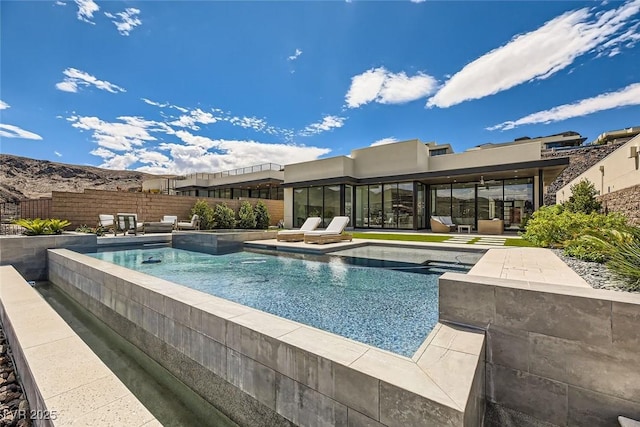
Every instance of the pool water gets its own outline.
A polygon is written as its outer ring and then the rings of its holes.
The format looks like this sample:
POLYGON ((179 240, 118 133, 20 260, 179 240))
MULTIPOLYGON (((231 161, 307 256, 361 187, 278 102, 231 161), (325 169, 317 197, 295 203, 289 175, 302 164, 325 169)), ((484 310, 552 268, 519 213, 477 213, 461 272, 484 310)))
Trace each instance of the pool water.
POLYGON ((411 357, 426 338, 438 320, 438 292, 437 279, 443 273, 420 270, 421 274, 406 271, 349 264, 346 259, 336 256, 321 257, 306 255, 273 255, 246 251, 222 255, 212 255, 170 248, 95 253, 88 255, 226 299, 402 355, 411 357), (158 263, 142 263, 150 258, 162 261, 158 263))

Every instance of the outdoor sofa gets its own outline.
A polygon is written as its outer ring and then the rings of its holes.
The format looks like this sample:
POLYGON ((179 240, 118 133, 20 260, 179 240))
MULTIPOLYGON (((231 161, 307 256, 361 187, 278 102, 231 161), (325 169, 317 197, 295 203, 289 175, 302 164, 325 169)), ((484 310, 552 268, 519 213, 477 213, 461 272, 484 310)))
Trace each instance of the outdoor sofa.
POLYGON ((448 233, 455 229, 456 225, 453 222, 451 216, 431 216, 430 220, 431 230, 433 232, 448 233))

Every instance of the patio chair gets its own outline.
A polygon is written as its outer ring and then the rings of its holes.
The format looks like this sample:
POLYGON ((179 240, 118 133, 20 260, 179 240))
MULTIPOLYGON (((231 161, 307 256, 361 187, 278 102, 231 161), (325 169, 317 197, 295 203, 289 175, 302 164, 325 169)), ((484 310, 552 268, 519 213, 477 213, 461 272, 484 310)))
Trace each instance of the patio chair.
POLYGON ((349 221, 349 217, 343 216, 336 216, 332 220, 325 230, 317 230, 306 232, 304 234, 304 243, 315 243, 319 244, 334 243, 344 241, 352 241, 352 234, 342 234, 349 221))
POLYGON ((109 231, 113 230, 115 235, 115 226, 114 215, 108 214, 99 214, 99 218, 97 223, 97 227, 100 227, 108 231, 109 231))
POLYGON ((116 227, 115 234, 117 234, 117 231, 122 231, 124 235, 125 233, 133 231, 133 234, 137 235, 138 230, 142 231, 144 226, 142 222, 138 221, 137 213, 116 213, 116 227))
POLYGON ((189 222, 184 222, 178 221, 176 225, 177 229, 180 230, 199 230, 200 224, 199 216, 196 214, 194 214, 189 222))
POLYGON ((432 232, 436 232, 447 233, 455 229, 456 225, 452 221, 451 216, 431 216, 430 223, 432 232))
POLYGON ((277 232, 277 241, 286 241, 288 242, 303 241, 305 232, 312 231, 317 228, 321 221, 321 217, 308 217, 299 230, 285 230, 277 232))

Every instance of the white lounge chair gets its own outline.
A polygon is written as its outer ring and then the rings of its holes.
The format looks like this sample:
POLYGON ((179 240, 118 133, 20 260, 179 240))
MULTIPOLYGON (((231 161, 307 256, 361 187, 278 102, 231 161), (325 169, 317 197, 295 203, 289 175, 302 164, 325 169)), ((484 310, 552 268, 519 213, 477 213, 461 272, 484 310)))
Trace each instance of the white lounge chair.
POLYGON ((196 214, 194 214, 189 222, 184 222, 178 221, 176 226, 178 230, 199 230, 200 224, 199 216, 196 214))
POLYGON ((306 232, 304 234, 304 243, 315 243, 322 244, 339 242, 345 240, 351 241, 353 237, 349 234, 342 234, 349 221, 349 217, 343 216, 336 216, 332 220, 325 230, 318 230, 306 232))
POLYGON ((99 214, 99 218, 98 220, 97 227, 100 227, 108 231, 114 231, 114 235, 116 230, 115 225, 114 215, 108 214, 99 214))
POLYGON ((317 228, 321 221, 321 217, 308 217, 299 230, 285 230, 277 232, 277 241, 287 241, 291 242, 296 241, 303 241, 305 232, 313 231, 317 228))
POLYGON ((431 216, 430 222, 431 226, 431 230, 434 232, 443 232, 447 233, 455 229, 456 225, 452 221, 451 216, 431 216))

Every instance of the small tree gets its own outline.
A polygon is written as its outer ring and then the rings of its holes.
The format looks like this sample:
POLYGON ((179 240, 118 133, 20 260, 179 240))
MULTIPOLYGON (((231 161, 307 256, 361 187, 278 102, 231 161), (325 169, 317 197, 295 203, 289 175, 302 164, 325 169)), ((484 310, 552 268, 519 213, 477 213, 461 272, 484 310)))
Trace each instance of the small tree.
POLYGON ((252 229, 256 227, 256 216, 253 209, 251 205, 248 201, 244 201, 241 205, 238 214, 239 218, 238 225, 241 228, 248 229, 252 229))
POLYGON ((584 179, 572 186, 571 189, 572 194, 569 198, 569 200, 564 203, 564 207, 570 212, 583 213, 588 214, 594 212, 599 212, 601 209, 601 203, 597 201, 595 197, 597 193, 595 186, 588 179, 584 179))
POLYGON ((214 227, 214 211, 212 207, 204 200, 198 200, 195 204, 191 211, 191 215, 195 214, 199 216, 200 224, 200 229, 205 230, 210 229, 214 227))
POLYGON ((259 200, 254 208, 256 223, 256 229, 266 229, 269 227, 270 219, 270 215, 266 206, 263 201, 259 200))
POLYGON ((235 212, 224 203, 216 205, 213 214, 214 224, 216 228, 220 228, 227 229, 234 228, 236 223, 235 216, 235 212))

